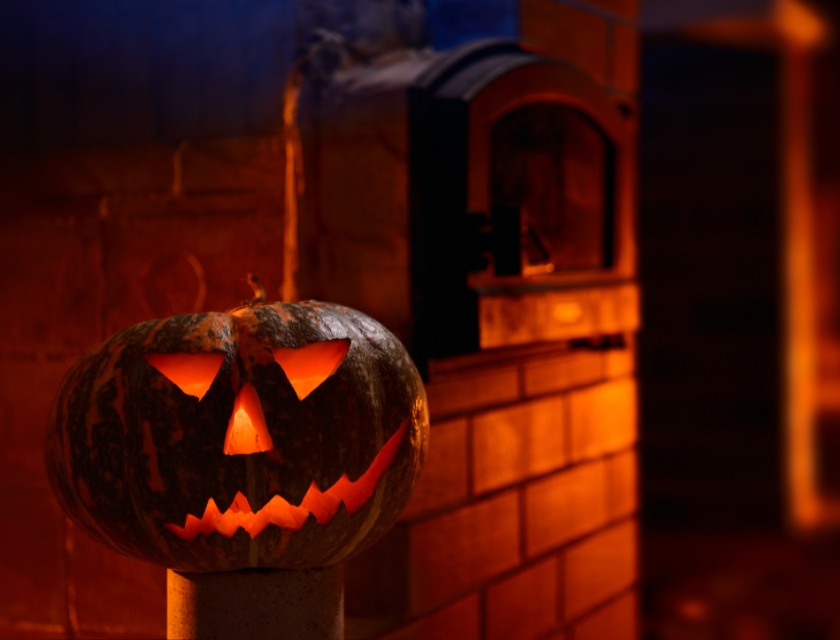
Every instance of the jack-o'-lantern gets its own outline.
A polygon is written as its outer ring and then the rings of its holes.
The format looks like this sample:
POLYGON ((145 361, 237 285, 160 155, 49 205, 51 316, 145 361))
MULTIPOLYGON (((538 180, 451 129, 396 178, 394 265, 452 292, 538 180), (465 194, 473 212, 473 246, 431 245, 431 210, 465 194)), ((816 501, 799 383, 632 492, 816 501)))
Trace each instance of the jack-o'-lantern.
POLYGON ((251 567, 302 568, 332 565, 364 549, 390 528, 413 490, 428 444, 428 416, 424 389, 413 363, 398 340, 380 324, 361 313, 345 307, 312 301, 295 304, 254 302, 224 313, 202 313, 146 322, 121 331, 83 357, 66 376, 52 410, 46 444, 46 460, 51 483, 68 515, 88 534, 118 552, 170 568, 191 572, 225 571, 251 567))

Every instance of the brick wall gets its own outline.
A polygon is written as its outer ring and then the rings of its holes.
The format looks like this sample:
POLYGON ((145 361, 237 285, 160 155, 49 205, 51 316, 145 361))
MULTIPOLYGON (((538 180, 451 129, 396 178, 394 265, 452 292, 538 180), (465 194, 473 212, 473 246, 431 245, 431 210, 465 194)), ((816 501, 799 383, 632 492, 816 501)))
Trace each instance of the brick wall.
POLYGON ((42 458, 44 432, 50 405, 64 373, 79 356, 117 330, 146 319, 201 309, 226 309, 253 295, 242 277, 248 271, 260 274, 274 298, 282 280, 282 193, 284 162, 281 143, 274 137, 204 139, 176 146, 142 145, 64 151, 8 166, 20 188, 3 192, 4 215, 0 221, 0 295, 17 310, 9 317, 0 346, 0 435, 4 445, 0 454, 0 496, 12 513, 0 531, 0 637, 163 637, 165 633, 165 570, 112 553, 76 529, 62 514, 50 491, 42 458), (207 293, 199 300, 201 283, 207 293))
MULTIPOLYGON (((41 458, 43 431, 51 401, 65 371, 80 355, 115 331, 139 321, 199 309, 225 309, 251 295, 242 275, 257 272, 274 296, 282 280, 283 164, 279 100, 292 51, 306 43, 310 26, 351 27, 354 45, 377 49, 424 42, 418 3, 354 3, 371 11, 339 12, 333 2, 244 3, 241 11, 211 2, 182 9, 130 1, 110 10, 93 2, 18 4, 0 17, 0 65, 12 88, 0 98, 0 205, 0 295, 10 303, 0 350, 0 493, 11 515, 0 530, 0 637, 163 637, 165 630, 165 571, 113 554, 81 534, 63 516, 49 490, 41 458)), ((548 352, 509 364, 455 367, 431 378, 432 446, 419 489, 394 532, 348 568, 348 637, 581 639, 635 637, 636 523, 634 350, 548 352)), ((471 36, 519 35, 584 70, 609 91, 631 99, 637 83, 633 0, 496 0, 500 19, 477 25, 471 36)), ((449 2, 429 0, 429 23, 445 21, 449 2)), ((483 16, 485 3, 462 3, 483 16)))
POLYGON ((636 637, 635 583, 637 579, 636 392, 633 344, 623 349, 558 351, 503 364, 449 369, 445 374, 432 374, 427 387, 432 418, 431 450, 420 483, 398 526, 379 547, 347 564, 348 639, 371 637, 376 625, 400 627, 384 636, 388 640, 440 638, 506 639, 583 638, 631 639, 636 637), (400 550, 389 560, 402 565, 377 592, 361 596, 386 561, 382 548, 400 550), (390 605, 382 606, 383 591, 389 592, 390 605))
MULTIPOLYGON (((432 418, 430 453, 420 483, 398 526, 377 547, 347 563, 347 640, 378 637, 393 640, 465 638, 471 640, 629 640, 637 638, 637 421, 634 341, 628 335, 626 349, 558 351, 540 356, 521 354, 506 363, 458 366, 457 359, 446 366, 446 373, 431 373, 427 387, 432 418)), ((502 36, 517 21, 518 37, 586 72, 624 107, 634 111, 639 78, 635 0, 520 0, 513 15, 510 2, 491 2, 481 7, 438 0, 429 4, 431 13, 456 14, 463 31, 472 34, 492 23, 502 36)), ((433 23, 433 40, 459 41, 460 34, 441 30, 433 23)))
POLYGON ((638 0, 520 0, 520 29, 521 37, 544 48, 551 54, 568 62, 586 72, 600 84, 615 92, 631 95, 635 94, 638 84, 638 35, 634 23, 638 7, 638 0))

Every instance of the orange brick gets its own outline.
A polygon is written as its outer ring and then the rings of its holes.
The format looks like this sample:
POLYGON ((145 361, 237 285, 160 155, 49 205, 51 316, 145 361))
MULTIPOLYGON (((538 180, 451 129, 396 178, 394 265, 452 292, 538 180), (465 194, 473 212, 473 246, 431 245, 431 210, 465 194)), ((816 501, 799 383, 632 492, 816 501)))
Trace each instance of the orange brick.
POLYGON ((567 619, 574 619, 589 610, 632 585, 637 577, 637 538, 636 523, 634 519, 601 532, 569 548, 565 556, 565 611, 567 619))
MULTIPOLYGON (((301 263, 299 280, 301 295, 309 298, 334 301, 359 310, 382 322, 400 339, 405 340, 413 333, 409 280, 409 258, 407 237, 390 232, 370 235, 358 229, 348 235, 339 234, 329 237, 310 236, 309 242, 300 246, 301 263)), ((360 210, 360 216, 366 215, 360 210)))
POLYGON ((519 399, 518 371, 512 368, 488 373, 453 375, 428 383, 426 387, 431 417, 435 419, 471 410, 494 406, 519 399))
POLYGON ((539 362, 526 366, 523 372, 524 376, 524 387, 526 396, 534 396, 569 389, 576 386, 580 386, 597 382, 601 379, 603 362, 601 353, 593 351, 584 351, 563 356, 549 361, 539 362))
POLYGON ((106 276, 106 330, 109 335, 123 328, 150 318, 165 317, 178 313, 189 313, 196 309, 222 311, 236 305, 253 294, 243 278, 247 272, 258 274, 269 293, 269 299, 275 298, 282 281, 282 219, 278 216, 262 215, 252 210, 213 215, 115 217, 106 221, 105 239, 112 259, 106 276), (206 295, 201 299, 202 281, 206 295))
POLYGON ((572 455, 574 461, 590 458, 629 447, 636 440, 637 406, 635 379, 624 378, 569 394, 572 455))
POLYGON ((186 196, 143 194, 122 194, 110 195, 96 202, 99 216, 109 220, 137 217, 164 219, 188 218, 212 222, 217 215, 241 215, 246 217, 250 214, 272 216, 279 220, 282 215, 282 194, 276 191, 228 191, 196 193, 186 196))
MULTIPOLYGON (((319 185, 318 199, 319 203, 318 224, 323 240, 335 235, 350 239, 375 238, 375 242, 387 242, 386 250, 394 253, 399 245, 393 242, 399 236, 405 236, 408 210, 405 161, 394 161, 398 158, 407 159, 409 151, 404 112, 405 99, 392 92, 389 97, 379 90, 369 91, 343 92, 341 106, 336 103, 321 113, 318 129, 321 142, 317 152, 310 153, 308 161, 313 168, 317 162, 317 176, 308 177, 309 185, 319 185), (338 116, 345 111, 349 113, 365 113, 363 117, 348 118, 338 116)), ((315 146, 312 136, 303 131, 304 163, 310 146, 315 146)), ((368 250, 376 251, 369 244, 368 250)))
POLYGON ((635 370, 635 347, 632 342, 627 347, 623 348, 609 349, 604 352, 604 376, 609 379, 627 376, 631 375, 635 370))
POLYGON ((630 19, 635 19, 638 11, 638 0, 583 0, 587 3, 630 19))
POLYGON ((545 48, 554 55, 589 73, 597 82, 603 83, 605 79, 606 61, 607 26, 604 18, 560 3, 555 0, 520 0, 520 19, 522 36, 524 40, 533 42, 545 48))
POLYGON ((0 529, 0 595, 2 624, 21 629, 34 629, 45 634, 63 630, 66 619, 66 601, 64 575, 65 541, 64 515, 52 495, 45 493, 22 495, 4 492, 2 496, 5 512, 15 516, 6 516, 0 529))
POLYGON ((103 633, 93 632, 85 632, 77 636, 72 636, 86 640, 137 640, 142 637, 145 640, 166 640, 165 635, 144 633, 145 634, 129 633, 119 633, 111 631, 103 633))
POLYGON ((467 423, 465 419, 461 419, 432 425, 429 449, 422 473, 412 498, 402 513, 403 518, 413 517, 419 514, 464 500, 467 496, 468 489, 467 456, 467 423))
POLYGON ((488 500, 460 509, 453 513, 428 520, 412 526, 409 534, 410 606, 413 613, 422 613, 484 581, 519 565, 519 501, 517 492, 508 492, 488 500))
POLYGON ((341 106, 336 102, 319 116, 318 136, 308 126, 303 129, 303 151, 309 201, 317 208, 317 216, 300 214, 300 285, 302 295, 339 302, 360 310, 376 318, 400 337, 407 338, 413 331, 414 321, 409 287, 411 265, 408 237, 408 207, 405 163, 396 158, 407 158, 408 151, 404 115, 404 100, 393 91, 386 95, 381 91, 342 92, 341 106), (340 112, 365 114, 359 118, 329 117, 340 112))
POLYGON ((63 625, 50 625, 22 623, 22 626, 17 626, 4 622, 0 626, 0 640, 65 640, 69 637, 63 625))
POLYGON ((35 155, 15 161, 10 179, 6 184, 12 185, 14 190, 28 194, 35 193, 41 196, 80 196, 132 192, 157 192, 170 190, 173 178, 172 154, 176 145, 150 143, 132 145, 79 147, 35 155))
POLYGON ((15 312, 7 314, 0 351, 17 354, 81 354, 102 340, 102 250, 100 225, 96 219, 56 219, 32 216, 24 220, 0 224, 0 271, 6 275, 0 282, 0 296, 14 306, 15 312))
POLYGON ((0 449, 0 489, 50 491, 44 464, 44 439, 49 412, 59 385, 65 373, 74 360, 63 360, 56 362, 22 362, 15 360, 0 360, 0 408, 2 439, 3 445, 0 449))
POLYGON ((634 640, 638 639, 637 598, 635 590, 622 596, 615 600, 585 619, 574 627, 574 640, 634 640))
POLYGON ((612 26, 612 66, 609 84, 618 89, 629 92, 636 92, 638 88, 639 64, 639 37, 636 29, 615 22, 612 26))
POLYGON ((605 464, 600 461, 572 468, 526 486, 525 496, 526 512, 526 543, 528 556, 532 557, 595 530, 607 522, 607 492, 605 480, 605 464))
POLYGON ((564 400, 558 396, 547 399, 525 403, 479 415, 473 419, 473 446, 474 492, 478 494, 510 484, 514 482, 559 468, 568 461, 565 449, 566 439, 564 432, 564 400))
POLYGON ((190 141, 179 153, 181 170, 181 189, 184 194, 207 191, 242 190, 282 190, 284 183, 285 151, 281 138, 276 137, 245 137, 197 140, 190 141))
POLYGON ((557 598, 558 564, 556 558, 550 558, 488 587, 486 599, 486 640, 532 640, 542 638, 558 625, 558 602, 557 598))
POLYGON ((607 462, 609 490, 609 514, 611 518, 617 518, 631 514, 637 509, 638 503, 637 466, 637 456, 635 451, 627 451, 610 458, 607 462))
POLYGON ((70 535, 72 540, 68 576, 74 592, 75 614, 79 630, 84 634, 123 635, 135 634, 143 637, 163 638, 166 634, 166 569, 126 557, 110 551, 71 525, 70 535))
POLYGON ((480 625, 479 600, 478 595, 474 594, 418 620, 403 628, 384 636, 381 640, 480 640, 480 625))

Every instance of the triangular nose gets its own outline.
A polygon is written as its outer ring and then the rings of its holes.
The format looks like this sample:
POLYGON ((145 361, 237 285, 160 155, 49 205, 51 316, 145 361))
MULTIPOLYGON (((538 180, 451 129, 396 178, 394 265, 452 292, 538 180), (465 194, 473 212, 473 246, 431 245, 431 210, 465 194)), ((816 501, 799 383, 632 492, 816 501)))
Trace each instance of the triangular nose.
POLYGON ((265 419, 256 391, 250 383, 245 383, 235 401, 232 415, 229 422, 224 445, 223 452, 228 455, 249 454, 273 450, 273 443, 266 426, 265 419))

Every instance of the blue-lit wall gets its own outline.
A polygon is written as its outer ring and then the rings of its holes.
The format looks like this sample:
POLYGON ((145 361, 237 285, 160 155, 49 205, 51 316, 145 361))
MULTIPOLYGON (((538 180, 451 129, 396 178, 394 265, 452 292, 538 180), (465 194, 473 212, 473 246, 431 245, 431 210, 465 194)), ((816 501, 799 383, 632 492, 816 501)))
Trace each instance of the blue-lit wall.
POLYGON ((519 36, 518 9, 518 0, 490 0, 478 1, 448 0, 427 0, 427 16, 431 42, 436 49, 446 49, 474 39, 496 36, 515 37, 519 36))
POLYGON ((283 81, 292 59, 305 49, 315 27, 340 33, 362 54, 408 46, 446 48, 483 36, 517 36, 517 0, 61 0, 5 0, 0 19, 0 149, 15 150, 152 141, 174 141, 195 137, 263 134, 280 131, 283 81))

